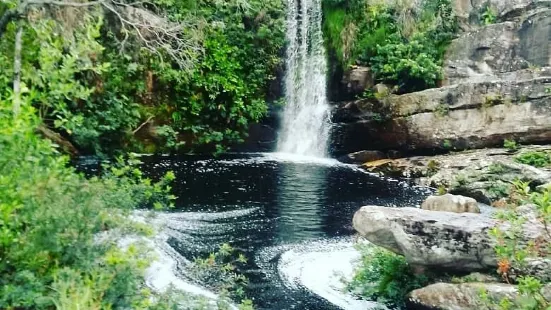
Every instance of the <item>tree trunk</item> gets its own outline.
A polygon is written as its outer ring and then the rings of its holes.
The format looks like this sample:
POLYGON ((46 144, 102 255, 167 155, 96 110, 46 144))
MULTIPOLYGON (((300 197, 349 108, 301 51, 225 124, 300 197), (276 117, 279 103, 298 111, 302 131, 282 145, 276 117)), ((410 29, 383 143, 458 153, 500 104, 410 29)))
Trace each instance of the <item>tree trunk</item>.
POLYGON ((13 111, 15 117, 20 113, 21 107, 21 75, 22 45, 23 23, 19 21, 18 25, 17 30, 15 37, 14 62, 14 69, 13 86, 14 98, 13 111))

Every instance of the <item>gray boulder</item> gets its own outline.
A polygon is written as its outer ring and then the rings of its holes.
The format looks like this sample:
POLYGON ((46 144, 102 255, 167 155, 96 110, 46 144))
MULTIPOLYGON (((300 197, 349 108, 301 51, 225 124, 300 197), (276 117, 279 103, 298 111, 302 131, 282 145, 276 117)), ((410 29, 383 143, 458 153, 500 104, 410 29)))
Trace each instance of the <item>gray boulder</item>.
MULTIPOLYGON (((374 244, 385 248, 393 252, 404 256, 409 263, 415 266, 466 272, 496 268, 497 260, 494 248, 494 241, 489 235, 489 230, 497 225, 504 231, 510 228, 510 224, 498 222, 491 218, 482 215, 466 213, 436 212, 413 208, 391 208, 375 206, 365 206, 355 213, 353 220, 353 226, 361 235, 374 244)), ((526 215, 527 220, 522 228, 523 233, 519 237, 519 246, 526 246, 533 240, 550 240, 543 225, 534 216, 526 215)), ((522 214, 529 214, 533 209, 529 207, 523 207, 522 214)))
POLYGON ((421 209, 425 210, 434 211, 439 211, 459 213, 480 213, 480 209, 476 200, 472 198, 458 195, 446 194, 439 196, 430 196, 421 204, 421 209))

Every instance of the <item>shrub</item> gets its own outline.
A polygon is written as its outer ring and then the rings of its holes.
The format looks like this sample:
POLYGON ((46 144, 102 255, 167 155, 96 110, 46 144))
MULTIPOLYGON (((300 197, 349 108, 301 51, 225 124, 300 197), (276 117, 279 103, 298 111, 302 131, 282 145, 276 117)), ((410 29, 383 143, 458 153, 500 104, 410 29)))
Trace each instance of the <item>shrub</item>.
POLYGON ((526 151, 515 157, 515 161, 519 162, 520 163, 530 165, 536 167, 545 167, 551 164, 551 157, 549 153, 548 152, 538 151, 526 151))
POLYGON ((515 140, 504 139, 504 148, 505 148, 511 151, 515 151, 519 149, 519 146, 515 140))
POLYGON ((355 272, 354 276, 351 282, 347 285, 349 290, 353 293, 368 299, 375 299, 381 302, 402 307, 405 303, 406 295, 413 290, 424 286, 428 284, 429 280, 426 276, 420 275, 416 275, 406 261, 404 257, 394 254, 381 248, 365 247, 358 248, 361 252, 361 261, 355 272))
MULTIPOLYGON (((121 248, 121 241, 127 237, 151 235, 151 229, 130 220, 129 211, 139 207, 167 208, 175 197, 170 195, 170 187, 168 183, 174 179, 174 174, 169 173, 158 182, 145 178, 137 167, 139 162, 135 157, 125 162, 121 159, 114 164, 104 167, 104 176, 87 179, 67 166, 68 159, 60 155, 50 142, 35 135, 34 128, 39 122, 27 102, 18 118, 12 115, 9 102, 0 100, 0 182, 0 308, 5 309, 178 309, 182 303, 186 309, 202 309, 199 302, 181 292, 171 291, 161 295, 151 292, 145 285, 143 275, 153 257, 146 245, 139 242, 132 242, 121 248)), ((248 300, 241 308, 253 309, 248 300)), ((219 306, 226 310, 227 303, 223 300, 219 306)))
POLYGON ((457 31, 457 23, 449 0, 427 0, 421 1, 420 6, 413 2, 392 1, 386 2, 365 0, 345 1, 335 1, 325 0, 324 5, 325 17, 324 30, 328 47, 336 54, 343 70, 353 63, 372 67, 377 81, 397 85, 400 92, 409 92, 436 86, 442 75, 441 64, 445 50, 457 31))

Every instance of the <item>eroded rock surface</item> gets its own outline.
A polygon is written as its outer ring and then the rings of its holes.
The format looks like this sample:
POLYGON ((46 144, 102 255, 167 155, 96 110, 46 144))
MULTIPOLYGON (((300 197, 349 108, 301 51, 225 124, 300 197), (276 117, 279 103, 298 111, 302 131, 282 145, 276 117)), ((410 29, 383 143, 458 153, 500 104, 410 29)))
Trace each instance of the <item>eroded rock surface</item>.
POLYGON ((431 211, 440 211, 445 212, 464 213, 466 212, 471 213, 480 213, 480 209, 476 200, 472 198, 459 195, 446 194, 439 196, 429 196, 422 204, 420 209, 431 211))
MULTIPOLYGON (((438 270, 445 270, 467 272, 480 270, 495 269, 497 265, 497 260, 494 248, 494 241, 489 234, 489 230, 497 226, 503 231, 507 231, 511 226, 505 222, 499 222, 487 216, 469 213, 434 212, 415 208, 391 208, 375 206, 364 206, 354 215, 353 226, 362 236, 374 244, 385 248, 393 252, 404 256, 408 262, 414 266, 426 267, 438 270)), ((537 220, 535 216, 527 216, 518 240, 518 246, 526 245, 533 240, 543 240, 549 242, 549 237, 542 223, 537 220)), ((533 212, 533 208, 526 206, 522 214, 533 212)))
MULTIPOLYGON (((364 165, 365 168, 373 172, 378 172, 388 176, 413 178, 416 183, 423 186, 443 187, 451 193, 471 197, 482 203, 490 204, 509 194, 512 182, 517 179, 527 182, 533 187, 549 183, 551 179, 551 168, 538 168, 516 162, 514 158, 521 152, 512 152, 506 149, 483 149, 433 156, 418 156, 393 160, 388 160, 377 165, 364 165)), ((551 146, 525 146, 522 151, 543 152, 551 151, 551 146)))
MULTIPOLYGON (((408 309, 461 310, 486 309, 499 309, 499 302, 504 299, 514 302, 518 296, 518 290, 516 286, 510 284, 496 283, 482 283, 477 282, 473 283, 461 283, 457 284, 447 283, 436 283, 423 288, 412 291, 409 295, 408 305, 408 309), (494 303, 483 302, 481 299, 481 292, 485 292, 490 300, 494 300, 494 303)), ((546 285, 542 290, 543 297, 551 295, 551 285, 546 285)))

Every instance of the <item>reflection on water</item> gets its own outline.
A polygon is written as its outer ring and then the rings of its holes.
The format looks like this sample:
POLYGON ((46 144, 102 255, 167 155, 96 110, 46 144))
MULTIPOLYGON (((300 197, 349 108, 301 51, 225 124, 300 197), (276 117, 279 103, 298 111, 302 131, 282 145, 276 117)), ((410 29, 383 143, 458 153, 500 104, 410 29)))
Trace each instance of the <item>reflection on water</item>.
POLYGON ((152 176, 159 176, 170 170, 175 172, 177 179, 174 190, 178 197, 176 211, 164 215, 167 227, 168 244, 187 260, 213 252, 222 242, 229 242, 250 259, 246 271, 251 283, 248 294, 260 309, 357 309, 358 305, 346 298, 335 296, 341 293, 323 281, 335 282, 331 270, 348 270, 351 256, 352 215, 360 206, 371 204, 389 206, 411 206, 419 204, 428 191, 409 187, 403 183, 378 178, 352 167, 327 160, 296 160, 277 155, 250 154, 246 155, 232 155, 216 159, 207 159, 184 157, 145 157, 144 170, 152 176), (316 259, 318 253, 328 259, 316 259))
POLYGON ((302 164, 287 164, 279 167, 277 175, 277 211, 279 215, 275 232, 277 236, 283 236, 287 242, 293 242, 324 237, 323 228, 324 221, 322 212, 323 196, 319 193, 325 193, 327 166, 317 166, 302 164), (299 212, 301 216, 291 216, 299 212))

